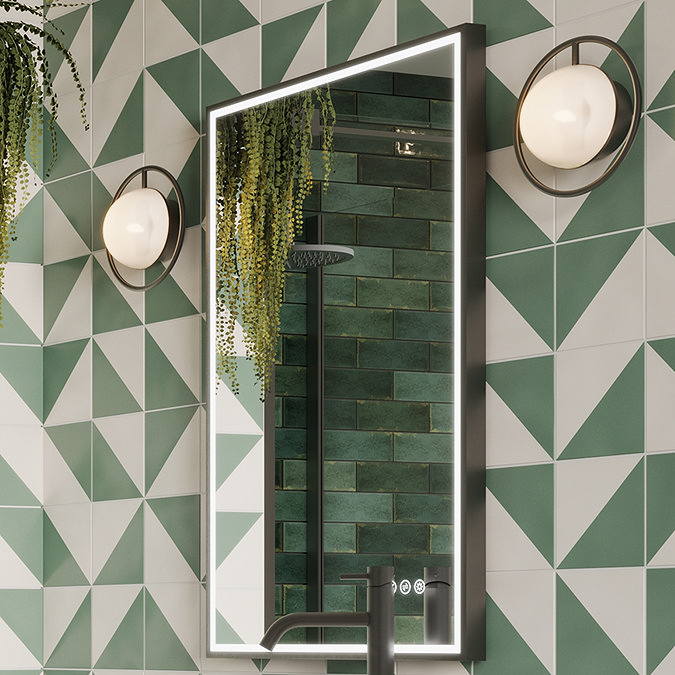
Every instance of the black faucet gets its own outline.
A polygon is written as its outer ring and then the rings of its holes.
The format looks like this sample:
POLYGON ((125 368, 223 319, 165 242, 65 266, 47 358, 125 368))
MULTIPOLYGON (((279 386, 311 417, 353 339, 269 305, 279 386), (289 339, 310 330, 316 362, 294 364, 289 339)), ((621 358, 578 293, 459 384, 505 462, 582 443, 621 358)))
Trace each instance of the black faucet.
POLYGON ((339 576, 343 580, 367 580, 367 612, 315 612, 293 613, 283 616, 272 623, 261 640, 260 645, 271 651, 282 636, 290 629, 296 627, 367 626, 367 675, 394 675, 394 568, 390 566, 368 566, 366 574, 344 574, 339 576))

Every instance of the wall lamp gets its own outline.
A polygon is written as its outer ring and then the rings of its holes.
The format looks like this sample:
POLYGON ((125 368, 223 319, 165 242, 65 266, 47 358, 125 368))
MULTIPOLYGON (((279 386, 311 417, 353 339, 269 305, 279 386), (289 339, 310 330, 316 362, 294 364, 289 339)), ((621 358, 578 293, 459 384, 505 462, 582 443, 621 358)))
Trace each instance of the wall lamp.
POLYGON ((636 66, 622 47, 608 39, 596 36, 584 36, 567 40, 549 52, 536 66, 525 83, 517 104, 514 128, 514 146, 518 162, 528 180, 543 192, 554 196, 571 197, 587 193, 604 182, 611 176, 626 157, 637 135, 642 106, 642 90, 636 66), (563 190, 546 185, 534 174, 526 159, 523 146, 540 161, 555 168, 575 169, 616 152, 606 169, 599 177, 581 187, 563 190), (594 43, 607 47, 616 53, 628 71, 632 86, 632 97, 622 85, 612 80, 599 67, 579 63, 579 46, 583 43, 594 43), (535 82, 546 65, 567 48, 571 48, 571 65, 557 69, 535 82))
POLYGON ((170 272, 176 261, 183 243, 185 231, 185 209, 184 198, 177 182, 169 172, 158 166, 145 166, 131 173, 120 186, 103 220, 102 234, 111 268, 117 279, 126 287, 135 290, 148 290, 158 285, 170 272), (159 260, 167 263, 165 269, 156 279, 145 285, 135 285, 124 278, 117 267, 118 263, 130 269, 144 270, 159 260), (148 187, 146 175, 150 172, 158 172, 170 181, 178 201, 168 201, 157 189, 148 187), (141 188, 124 192, 130 184, 140 174, 141 188))

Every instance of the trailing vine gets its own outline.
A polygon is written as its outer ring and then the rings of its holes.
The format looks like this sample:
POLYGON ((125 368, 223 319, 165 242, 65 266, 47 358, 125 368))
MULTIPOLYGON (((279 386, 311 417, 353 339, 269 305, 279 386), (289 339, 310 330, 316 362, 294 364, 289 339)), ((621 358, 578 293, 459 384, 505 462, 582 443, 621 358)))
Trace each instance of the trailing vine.
MULTIPOLYGON (((51 146, 51 162, 46 171, 47 176, 56 158, 56 134, 54 125, 58 109, 56 93, 53 88, 53 78, 48 65, 46 46, 51 46, 63 55, 79 92, 83 123, 88 130, 85 111, 85 90, 78 73, 73 56, 53 31, 63 33, 50 21, 44 19, 43 8, 12 0, 0 0, 0 9, 22 12, 38 17, 42 25, 35 25, 18 21, 0 21, 0 197, 0 296, 4 285, 4 270, 9 257, 9 246, 16 239, 15 222, 26 198, 30 175, 26 154, 27 144, 30 159, 37 164, 43 123, 43 104, 49 112, 47 124, 51 146)), ((50 2, 49 7, 74 5, 50 2)))
POLYGON ((323 179, 327 180, 332 169, 332 131, 335 121, 335 113, 329 91, 316 89, 273 101, 222 119, 217 130, 216 209, 216 324, 217 374, 222 379, 227 378, 236 394, 239 389, 236 368, 235 329, 238 322, 243 327, 246 352, 253 362, 256 376, 261 383, 263 396, 269 392, 279 333, 279 315, 284 285, 284 271, 290 247, 301 228, 303 201, 312 188, 313 178, 311 165, 312 119, 317 106, 323 122, 323 179))

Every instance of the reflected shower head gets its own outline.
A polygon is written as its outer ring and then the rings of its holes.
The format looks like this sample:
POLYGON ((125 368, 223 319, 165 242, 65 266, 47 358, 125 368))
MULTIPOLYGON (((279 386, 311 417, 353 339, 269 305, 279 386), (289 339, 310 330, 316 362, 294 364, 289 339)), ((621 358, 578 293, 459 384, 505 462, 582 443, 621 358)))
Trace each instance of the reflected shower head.
POLYGON ((324 244, 292 244, 289 253, 286 265, 286 270, 315 268, 345 262, 353 258, 354 253, 353 249, 345 246, 324 244))

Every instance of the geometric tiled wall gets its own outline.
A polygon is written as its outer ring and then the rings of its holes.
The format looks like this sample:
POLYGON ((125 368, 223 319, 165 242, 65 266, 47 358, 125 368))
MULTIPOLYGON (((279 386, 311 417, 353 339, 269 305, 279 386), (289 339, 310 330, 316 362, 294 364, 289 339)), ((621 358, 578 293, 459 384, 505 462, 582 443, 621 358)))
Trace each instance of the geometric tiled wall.
POLYGON ((91 132, 80 127, 77 96, 63 68, 56 79, 60 96, 59 159, 50 180, 27 204, 7 272, 0 353, 0 670, 35 672, 41 670, 126 671, 325 672, 325 664, 226 662, 201 658, 202 566, 199 543, 204 476, 201 451, 202 218, 203 214, 202 111, 210 103, 468 20, 487 24, 488 92, 488 624, 487 661, 473 664, 398 664, 398 674, 441 673, 507 674, 632 673, 664 675, 675 671, 675 421, 675 315, 672 290, 675 280, 675 50, 672 39, 675 7, 670 0, 284 0, 99 0, 79 6, 51 10, 77 60, 87 88, 91 132), (618 40, 635 59, 644 81, 645 111, 640 133, 627 161, 611 180, 588 196, 561 201, 536 192, 518 172, 510 143, 511 114, 524 79, 538 59, 555 44, 574 35, 592 33, 618 40), (145 296, 123 291, 112 281, 103 258, 98 223, 119 182, 142 163, 162 165, 178 177, 187 201, 189 227, 184 251, 169 280, 145 296))

